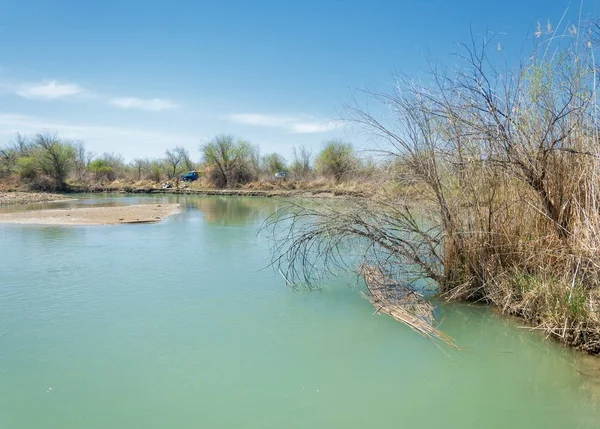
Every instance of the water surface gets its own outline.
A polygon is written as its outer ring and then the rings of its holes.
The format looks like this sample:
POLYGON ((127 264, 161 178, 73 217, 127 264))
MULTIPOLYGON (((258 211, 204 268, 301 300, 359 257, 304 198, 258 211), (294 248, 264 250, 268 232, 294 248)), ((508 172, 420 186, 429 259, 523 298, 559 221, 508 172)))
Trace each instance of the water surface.
POLYGON ((321 292, 294 292, 286 288, 281 276, 266 268, 270 255, 266 241, 256 236, 256 227, 278 204, 271 199, 197 196, 95 197, 73 202, 45 204, 36 207, 64 207, 95 204, 127 204, 143 202, 182 202, 185 211, 158 224, 68 227, 0 225, 0 428, 46 429, 97 428, 401 428, 600 428, 600 367, 595 359, 586 359, 484 308, 450 304, 442 309, 442 328, 466 348, 461 351, 441 349, 386 316, 372 316, 373 307, 359 295, 354 279, 341 277, 327 283, 321 292))

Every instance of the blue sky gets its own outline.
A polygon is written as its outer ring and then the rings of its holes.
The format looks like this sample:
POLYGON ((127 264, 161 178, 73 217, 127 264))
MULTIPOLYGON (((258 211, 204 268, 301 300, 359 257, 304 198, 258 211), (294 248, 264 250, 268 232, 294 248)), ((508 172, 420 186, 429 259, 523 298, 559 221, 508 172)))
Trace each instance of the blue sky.
MULTIPOLYGON (((181 144, 189 149, 195 159, 200 159, 199 145, 219 133, 235 134, 259 145, 263 154, 276 151, 289 158, 293 146, 306 145, 317 150, 326 139, 341 137, 361 147, 361 138, 337 119, 343 116, 343 103, 350 99, 352 89, 368 85, 384 89, 392 86, 394 71, 420 77, 428 71, 428 58, 450 66, 456 62, 457 43, 469 40, 471 27, 477 37, 489 31, 501 32, 502 55, 514 58, 531 46, 537 23, 558 25, 564 15, 561 25, 577 23, 582 2, 558 0, 452 1, 321 0, 207 1, 96 1, 0 0, 0 144, 6 143, 18 132, 56 131, 64 138, 83 140, 90 151, 122 153, 126 159, 163 156, 165 149, 181 144)), ((597 10, 598 0, 583 1, 583 20, 591 18, 597 10)))

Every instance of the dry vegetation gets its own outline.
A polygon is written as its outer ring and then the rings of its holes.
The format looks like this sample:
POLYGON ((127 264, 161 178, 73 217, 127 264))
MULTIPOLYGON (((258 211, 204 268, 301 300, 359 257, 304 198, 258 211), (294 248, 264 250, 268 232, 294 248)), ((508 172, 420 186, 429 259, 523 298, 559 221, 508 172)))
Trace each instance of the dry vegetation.
POLYGON ((0 189, 26 191, 93 192, 108 191, 139 192, 165 189, 195 191, 214 191, 223 189, 229 192, 259 191, 264 192, 273 191, 294 194, 310 191, 320 194, 325 191, 343 194, 370 192, 373 172, 386 166, 378 167, 355 151, 351 144, 338 140, 325 141, 322 150, 315 155, 305 147, 293 148, 293 158, 289 163, 280 155, 274 152, 260 157, 260 149, 244 140, 228 135, 220 135, 200 146, 201 162, 193 162, 187 149, 180 147, 166 150, 163 159, 135 159, 127 164, 121 155, 107 153, 97 156, 87 151, 83 143, 64 140, 54 134, 39 134, 28 136, 17 134, 14 140, 0 149, 0 189), (193 171, 197 173, 198 180, 183 182, 182 174, 193 171))
POLYGON ((553 32, 515 72, 497 68, 497 61, 489 58, 497 45, 492 41, 464 46, 463 65, 455 72, 435 71, 428 85, 402 78, 393 91, 382 93, 366 91, 366 97, 386 107, 387 115, 375 115, 357 105, 349 106, 349 118, 375 137, 377 151, 399 175, 392 174, 380 185, 381 192, 364 201, 350 201, 345 206, 301 207, 291 204, 266 221, 274 239, 274 261, 292 282, 301 280, 311 284, 324 273, 365 262, 391 273, 407 287, 422 280, 437 283, 439 294, 446 299, 491 303, 505 313, 517 315, 552 337, 593 354, 600 354, 600 168, 596 79, 595 42, 572 28, 562 36, 553 32), (401 177, 402 186, 388 178, 401 177), (415 194, 420 195, 420 204, 414 205, 415 194))
POLYGON ((369 294, 368 298, 376 309, 374 314, 379 313, 387 314, 396 320, 405 324, 421 335, 432 340, 439 340, 455 348, 459 348, 455 343, 453 339, 435 327, 434 306, 420 294, 409 288, 402 285, 388 276, 378 267, 363 265, 359 269, 360 273, 365 279, 366 286, 369 294))

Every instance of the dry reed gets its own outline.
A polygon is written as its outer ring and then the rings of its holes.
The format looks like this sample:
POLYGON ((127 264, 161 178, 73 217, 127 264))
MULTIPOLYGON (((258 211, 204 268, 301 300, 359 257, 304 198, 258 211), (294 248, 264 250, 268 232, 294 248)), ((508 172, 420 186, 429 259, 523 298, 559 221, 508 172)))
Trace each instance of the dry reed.
POLYGON ((455 348, 459 348, 451 337, 435 327, 434 308, 431 303, 425 300, 423 296, 399 283, 383 273, 382 269, 378 267, 362 264, 359 269, 360 273, 364 278, 369 294, 368 298, 376 309, 376 313, 388 314, 394 319, 406 325, 421 335, 432 340, 440 340, 455 348))

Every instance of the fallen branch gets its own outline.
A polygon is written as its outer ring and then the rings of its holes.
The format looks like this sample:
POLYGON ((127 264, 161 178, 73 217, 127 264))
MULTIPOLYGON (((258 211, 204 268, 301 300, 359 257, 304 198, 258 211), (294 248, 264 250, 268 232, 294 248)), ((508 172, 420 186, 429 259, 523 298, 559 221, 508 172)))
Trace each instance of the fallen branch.
POLYGON ((434 307, 419 294, 400 284, 390 277, 385 275, 380 268, 367 265, 361 265, 360 272, 364 278, 369 294, 368 299, 377 309, 373 314, 380 312, 389 315, 396 320, 403 323, 421 335, 432 340, 440 340, 454 348, 461 349, 452 338, 435 327, 434 307))

